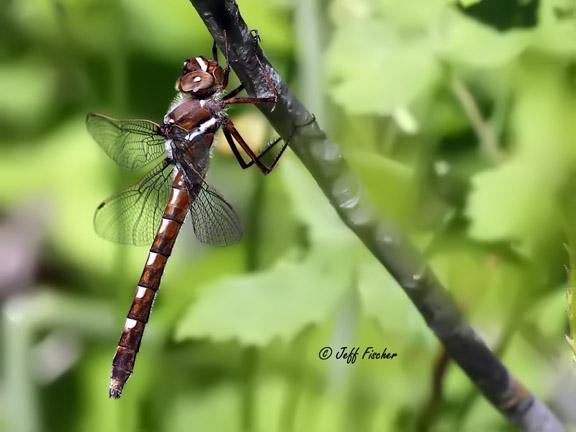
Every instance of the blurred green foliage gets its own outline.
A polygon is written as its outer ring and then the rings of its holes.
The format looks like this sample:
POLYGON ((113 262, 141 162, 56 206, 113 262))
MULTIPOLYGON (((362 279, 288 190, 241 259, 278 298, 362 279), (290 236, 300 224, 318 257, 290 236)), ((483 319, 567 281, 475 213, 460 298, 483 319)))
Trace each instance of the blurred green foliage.
MULTIPOLYGON (((216 150, 209 178, 239 210, 247 230, 242 244, 225 249, 202 248, 185 228, 171 258, 133 376, 119 402, 105 398, 111 358, 147 250, 110 244, 96 236, 91 225, 94 208, 104 198, 136 179, 115 167, 89 138, 83 122, 86 111, 101 111, 114 116, 160 119, 174 94, 173 84, 183 58, 211 52, 211 38, 188 1, 4 0, 0 18, 0 245, 5 252, 0 273, 8 272, 11 253, 21 249, 38 256, 32 281, 18 288, 0 283, 2 308, 0 407, 0 431, 257 431, 508 430, 504 422, 456 367, 440 368, 442 352, 424 322, 392 279, 343 225, 297 159, 289 151, 271 177, 240 170, 231 156, 216 150), (399 353, 394 360, 319 360, 318 353, 323 346, 373 348, 399 353), (38 250, 25 249, 27 234, 39 230, 38 250), (19 224, 9 225, 14 215, 23 215, 19 224), (431 385, 435 376, 442 383, 440 391, 431 385)), ((569 257, 576 249, 574 199, 576 192, 576 4, 570 0, 511 1, 501 8, 496 0, 465 1, 433 0, 313 0, 317 7, 305 9, 304 0, 238 1, 247 25, 260 31, 263 49, 295 91, 316 79, 324 97, 314 99, 305 91, 302 100, 328 114, 320 120, 333 140, 341 145, 377 212, 392 219, 417 243, 471 322, 522 382, 573 424, 574 384, 566 316, 569 257), (313 34, 320 37, 322 50, 308 42, 313 34), (302 29, 302 10, 309 14, 302 29)), ((267 127, 255 108, 231 110, 231 116, 243 116, 242 133, 267 127)))

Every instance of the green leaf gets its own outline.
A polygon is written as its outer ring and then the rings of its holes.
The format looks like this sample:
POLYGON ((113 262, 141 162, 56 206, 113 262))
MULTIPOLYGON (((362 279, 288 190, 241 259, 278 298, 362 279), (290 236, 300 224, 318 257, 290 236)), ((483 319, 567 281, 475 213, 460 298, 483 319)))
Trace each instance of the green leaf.
POLYGON ((475 67, 495 67, 507 64, 519 56, 526 48, 531 40, 531 32, 524 30, 516 30, 504 32, 500 32, 454 10, 450 10, 445 16, 438 42, 439 54, 450 62, 475 67))
POLYGON ((483 0, 459 0, 459 3, 464 7, 468 7, 481 2, 483 0))
POLYGON ((541 170, 539 165, 516 161, 478 174, 472 179, 473 191, 469 198, 466 210, 466 214, 471 221, 469 232, 473 238, 486 241, 512 241, 522 248, 529 246, 535 241, 550 234, 550 229, 559 223, 555 195, 557 184, 557 179, 541 170))
POLYGON ((377 114, 384 115, 391 114, 395 109, 405 106, 434 83, 439 73, 439 68, 428 38, 422 37, 407 37, 383 21, 373 19, 351 21, 337 29, 326 55, 326 69, 328 73, 328 93, 347 112, 353 114, 377 114))
POLYGON ((466 214, 470 219, 470 233, 474 238, 486 241, 515 241, 520 248, 533 247, 552 233, 559 230, 561 225, 561 211, 558 205, 558 197, 572 169, 576 156, 576 127, 569 119, 576 115, 576 102, 565 89, 562 80, 562 69, 553 63, 545 65, 537 58, 525 62, 523 73, 516 78, 516 85, 520 88, 511 111, 511 152, 509 160, 502 165, 476 174, 472 179, 473 188, 467 203, 466 214))
POLYGON ((352 20, 370 19, 370 17, 382 17, 387 21, 388 25, 396 25, 402 27, 407 30, 413 30, 424 31, 435 26, 437 20, 442 14, 445 8, 454 2, 451 0, 404 0, 400 2, 396 0, 357 0, 353 2, 346 0, 332 0, 330 3, 330 13, 331 21, 337 26, 346 25, 352 20))
POLYGON ((396 0, 374 0, 377 8, 376 13, 378 13, 391 23, 402 26, 406 30, 413 30, 416 28, 421 31, 434 30, 445 11, 448 6, 452 6, 453 0, 428 0, 424 1, 418 0, 404 0, 400 2, 396 0))
POLYGON ((537 37, 533 41, 533 45, 541 51, 572 58, 576 52, 576 46, 573 42, 576 38, 576 27, 575 23, 576 9, 573 2, 565 1, 548 0, 540 2, 538 18, 537 37))
POLYGON ((237 340, 244 345, 266 345, 276 338, 288 340, 294 337, 305 327, 311 324, 320 323, 333 311, 342 293, 351 283, 351 272, 354 261, 349 258, 342 243, 320 243, 303 261, 296 261, 291 259, 280 262, 271 270, 221 280, 207 288, 204 293, 188 310, 176 329, 176 340, 182 340, 188 338, 209 338, 215 341, 237 340))

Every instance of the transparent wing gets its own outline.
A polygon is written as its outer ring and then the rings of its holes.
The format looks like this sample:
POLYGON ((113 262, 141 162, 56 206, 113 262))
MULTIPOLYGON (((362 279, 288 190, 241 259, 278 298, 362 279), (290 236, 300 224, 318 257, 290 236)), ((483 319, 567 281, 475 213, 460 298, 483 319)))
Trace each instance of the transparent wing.
POLYGON ((86 123, 88 131, 94 139, 111 159, 118 163, 124 169, 132 170, 143 167, 161 157, 165 156, 164 142, 166 138, 162 135, 158 124, 147 120, 119 120, 95 113, 89 113, 86 119, 86 123))
POLYGON ((94 218, 94 226, 97 233, 105 239, 125 244, 140 245, 151 244, 158 228, 171 190, 173 166, 164 161, 155 167, 138 183, 111 197, 100 204, 97 209, 94 218))
POLYGON ((237 243, 242 237, 242 227, 237 214, 231 205, 212 188, 204 182, 196 185, 189 192, 192 199, 190 206, 190 210, 194 232, 200 242, 216 246, 226 246, 237 243))

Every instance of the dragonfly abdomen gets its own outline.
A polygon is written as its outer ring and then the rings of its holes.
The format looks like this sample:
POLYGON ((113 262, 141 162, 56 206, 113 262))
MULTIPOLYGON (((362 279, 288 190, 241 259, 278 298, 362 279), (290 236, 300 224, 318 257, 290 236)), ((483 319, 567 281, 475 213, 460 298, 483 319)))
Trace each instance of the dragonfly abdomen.
POLYGON ((181 226, 189 209, 189 202, 190 198, 185 186, 182 174, 177 173, 173 181, 171 193, 155 238, 149 252, 148 258, 138 284, 137 289, 124 326, 112 364, 113 364, 109 390, 110 397, 119 399, 124 385, 132 373, 136 357, 157 291, 160 285, 161 278, 168 259, 170 255, 181 226))

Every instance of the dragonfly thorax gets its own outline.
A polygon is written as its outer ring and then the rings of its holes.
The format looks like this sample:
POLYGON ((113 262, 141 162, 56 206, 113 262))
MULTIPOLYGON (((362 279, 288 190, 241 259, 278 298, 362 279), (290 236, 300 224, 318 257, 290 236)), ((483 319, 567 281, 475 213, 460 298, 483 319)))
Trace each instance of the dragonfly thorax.
POLYGON ((168 113, 164 116, 164 122, 165 126, 170 126, 175 125, 187 131, 191 131, 197 128, 201 125, 213 119, 219 120, 223 113, 224 104, 219 98, 211 98, 206 100, 193 98, 182 98, 180 102, 168 113))

